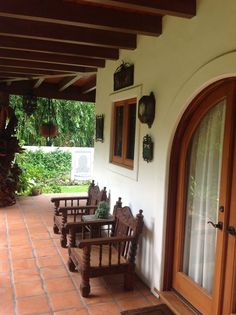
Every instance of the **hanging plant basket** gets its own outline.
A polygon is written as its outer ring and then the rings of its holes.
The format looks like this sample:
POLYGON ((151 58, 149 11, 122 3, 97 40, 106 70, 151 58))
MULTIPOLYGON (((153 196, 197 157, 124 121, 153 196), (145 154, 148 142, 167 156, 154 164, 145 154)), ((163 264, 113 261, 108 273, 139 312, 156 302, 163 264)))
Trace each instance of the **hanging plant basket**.
POLYGON ((42 136, 46 138, 52 138, 56 137, 58 133, 58 126, 51 122, 47 122, 49 123, 45 123, 40 126, 39 131, 42 136))
POLYGON ((49 146, 51 146, 53 142, 52 143, 52 139, 56 137, 58 134, 58 127, 56 121, 56 113, 51 99, 48 99, 47 105, 46 105, 42 115, 41 121, 42 121, 40 128, 39 126, 39 131, 40 135, 46 138, 46 144, 49 146))

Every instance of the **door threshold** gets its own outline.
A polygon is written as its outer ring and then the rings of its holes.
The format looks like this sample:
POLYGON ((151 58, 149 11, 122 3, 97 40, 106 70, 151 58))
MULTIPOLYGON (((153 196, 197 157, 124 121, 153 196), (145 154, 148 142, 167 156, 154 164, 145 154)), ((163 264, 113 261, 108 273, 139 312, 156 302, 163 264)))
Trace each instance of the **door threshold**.
POLYGON ((160 297, 163 302, 173 311, 175 315, 200 315, 202 314, 195 310, 175 292, 173 291, 158 291, 158 290, 154 288, 154 290, 160 297))

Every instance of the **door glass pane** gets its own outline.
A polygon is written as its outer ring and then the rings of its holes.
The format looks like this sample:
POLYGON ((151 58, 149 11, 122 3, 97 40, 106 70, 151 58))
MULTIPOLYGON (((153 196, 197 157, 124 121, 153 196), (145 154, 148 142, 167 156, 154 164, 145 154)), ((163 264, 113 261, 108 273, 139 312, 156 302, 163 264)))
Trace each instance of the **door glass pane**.
POLYGON ((114 155, 117 156, 121 157, 122 155, 122 148, 123 130, 123 125, 124 107, 122 106, 120 106, 115 108, 115 115, 116 119, 115 124, 115 140, 114 151, 114 155))
POLYGON ((183 259, 183 271, 210 294, 212 292, 215 261, 216 237, 217 230, 211 225, 206 222, 210 221, 218 223, 219 194, 220 184, 221 168, 223 141, 225 113, 225 101, 221 101, 216 105, 205 115, 194 134, 188 153, 187 168, 186 211, 184 248, 183 259))
POLYGON ((133 160, 134 158, 134 154, 135 138, 135 134, 136 116, 136 104, 130 104, 128 108, 128 126, 127 143, 127 147, 126 158, 129 159, 133 160))

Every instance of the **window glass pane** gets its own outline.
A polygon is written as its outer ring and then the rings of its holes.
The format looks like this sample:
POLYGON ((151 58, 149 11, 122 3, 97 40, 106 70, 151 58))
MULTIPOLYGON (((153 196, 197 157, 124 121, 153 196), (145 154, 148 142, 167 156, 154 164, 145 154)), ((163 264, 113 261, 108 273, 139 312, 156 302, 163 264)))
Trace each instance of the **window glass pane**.
POLYGON ((136 104, 130 104, 128 108, 128 128, 127 141, 127 145, 126 158, 129 159, 133 160, 134 158, 135 137, 136 116, 136 104))
POLYGON ((219 197, 221 170, 223 142, 225 111, 225 101, 221 101, 209 111, 203 119, 195 132, 189 149, 188 160, 188 172, 186 196, 186 212, 185 233, 183 263, 183 271, 210 294, 212 292, 215 261, 216 240, 217 230, 211 225, 207 221, 218 222, 219 197))
POLYGON ((114 155, 116 156, 122 156, 122 144, 123 132, 124 114, 124 108, 123 106, 119 106, 115 108, 116 125, 115 126, 115 136, 114 155))

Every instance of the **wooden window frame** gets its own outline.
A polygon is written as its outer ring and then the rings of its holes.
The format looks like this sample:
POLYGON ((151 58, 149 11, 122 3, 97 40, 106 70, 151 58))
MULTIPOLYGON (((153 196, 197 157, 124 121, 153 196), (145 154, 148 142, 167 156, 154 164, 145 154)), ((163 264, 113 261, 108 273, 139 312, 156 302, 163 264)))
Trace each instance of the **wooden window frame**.
MULTIPOLYGON (((128 137, 129 125, 128 127, 129 119, 129 107, 133 105, 137 106, 137 100, 136 98, 132 98, 130 99, 126 99, 121 101, 117 101, 113 103, 112 118, 112 138, 111 147, 110 158, 110 162, 126 168, 133 169, 134 167, 134 159, 130 159, 126 158, 127 151, 128 147, 128 137), (115 145, 116 141, 115 137, 116 131, 115 133, 116 121, 116 110, 114 110, 118 107, 122 107, 124 108, 123 115, 123 119, 122 140, 122 152, 121 156, 118 156, 114 154, 115 150, 115 145)), ((135 118, 135 126, 136 124, 136 120, 137 118, 135 118)), ((135 141, 135 135, 134 137, 134 143, 135 141)), ((135 150, 134 148, 134 152, 135 154, 135 150)), ((135 132, 136 134, 136 129, 135 132)), ((135 147, 135 142, 134 145, 135 147)), ((136 117, 136 113, 135 116, 136 117)))

